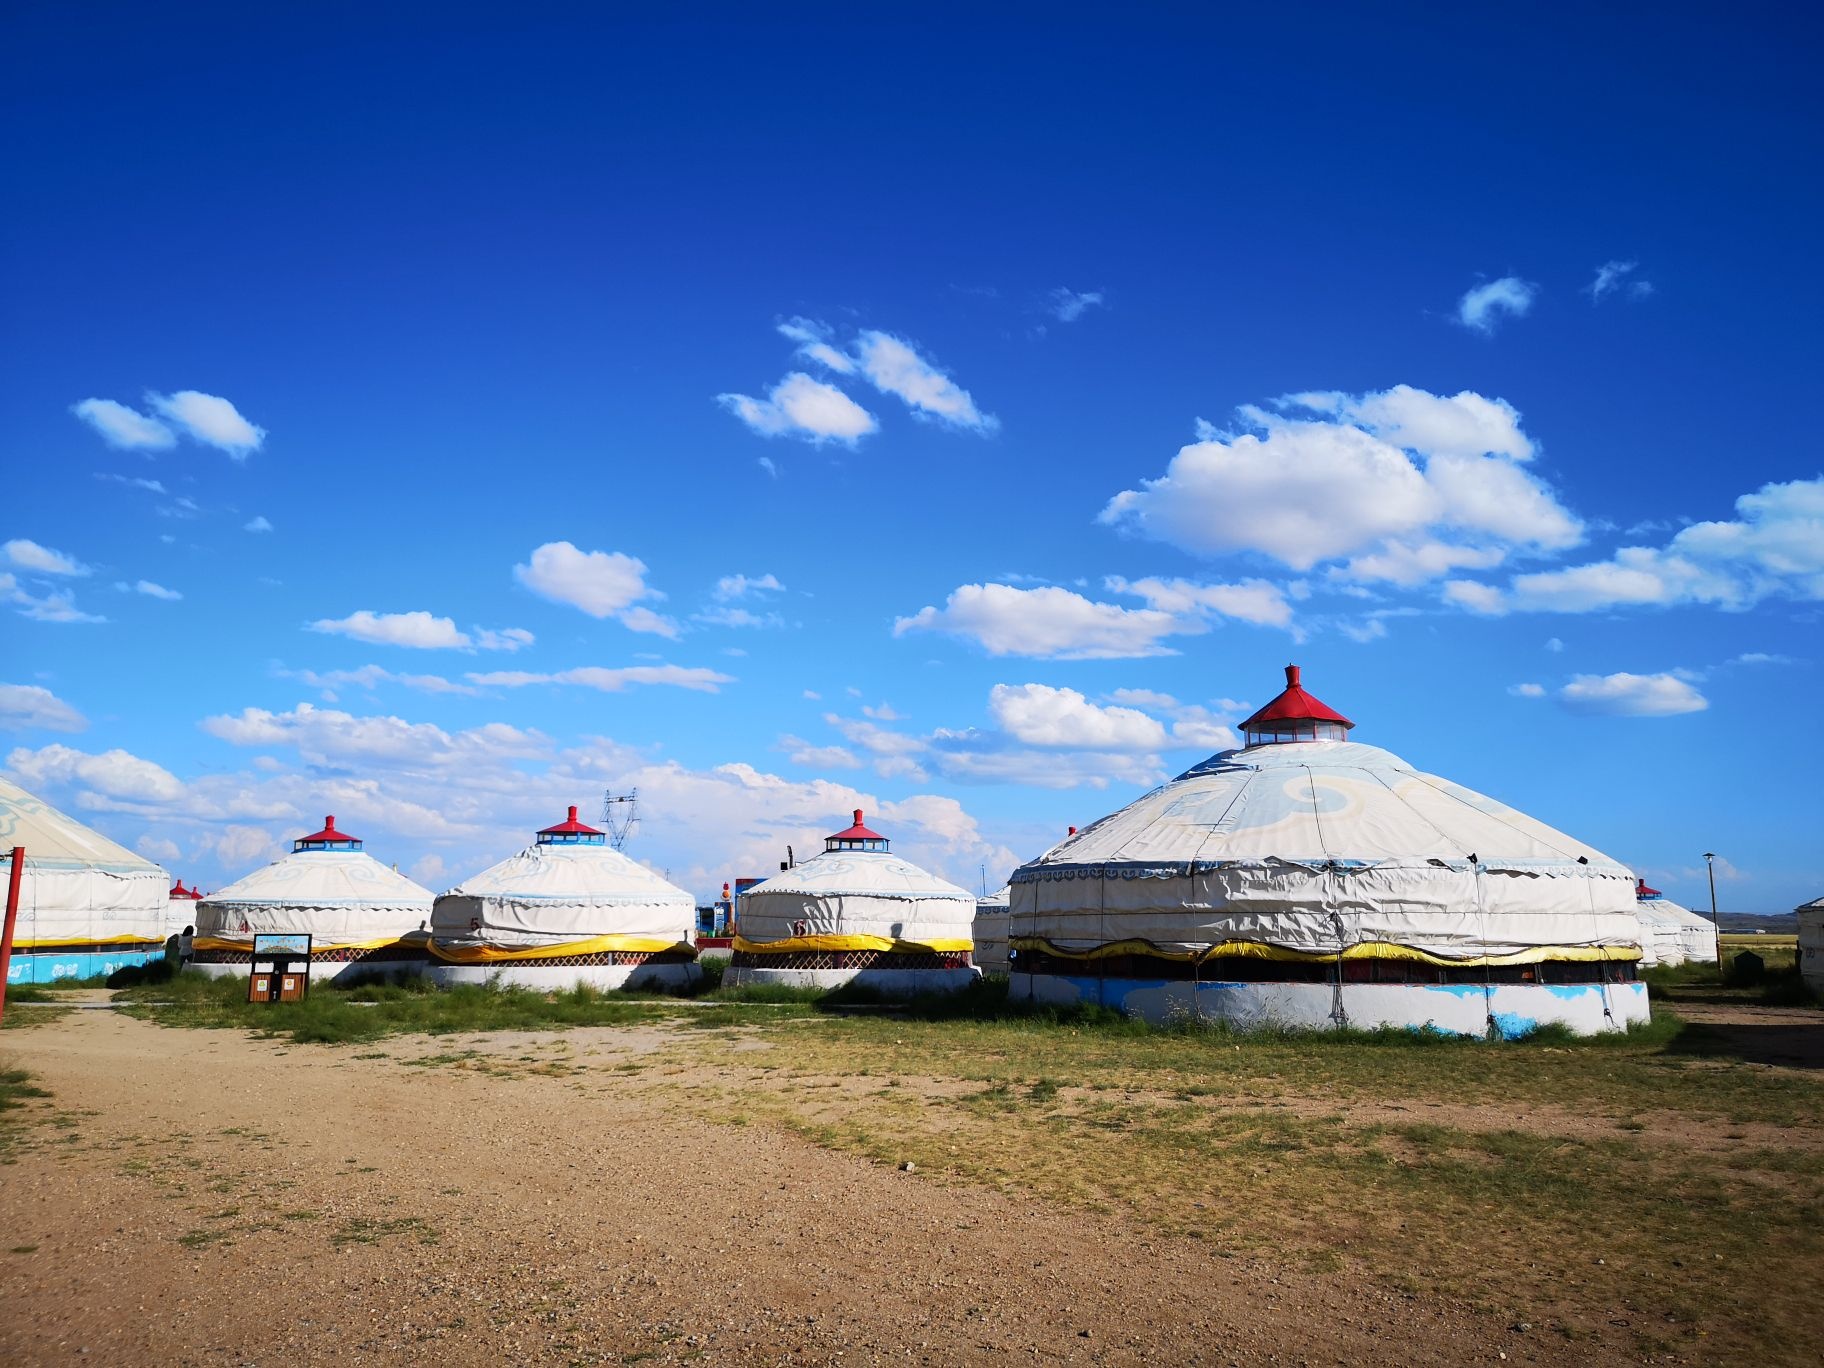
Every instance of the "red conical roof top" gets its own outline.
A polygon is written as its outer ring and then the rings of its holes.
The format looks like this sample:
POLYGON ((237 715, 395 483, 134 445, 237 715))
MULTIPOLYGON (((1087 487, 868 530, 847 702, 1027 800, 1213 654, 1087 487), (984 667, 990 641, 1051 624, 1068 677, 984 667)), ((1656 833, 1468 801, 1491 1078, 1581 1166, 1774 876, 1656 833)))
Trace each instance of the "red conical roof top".
POLYGON ((323 829, 310 835, 298 838, 298 842, 325 843, 335 844, 346 843, 357 843, 358 839, 336 829, 334 815, 326 815, 323 829))
POLYGON ((1294 664, 1285 667, 1287 686, 1280 694, 1241 724, 1241 730, 1266 729, 1269 724, 1305 720, 1335 723, 1346 729, 1352 728, 1354 723, 1329 707, 1303 689, 1300 680, 1300 667, 1294 664))
POLYGON ((578 821, 578 807, 572 804, 568 809, 568 816, 566 821, 539 831, 537 835, 604 835, 600 831, 578 821))
POLYGON ((199 890, 185 888, 180 877, 169 892, 169 898, 178 899, 200 900, 203 896, 199 890))
POLYGON ((1645 884, 1644 879, 1637 879, 1637 899, 1657 898, 1663 896, 1660 890, 1652 888, 1645 884))
POLYGON ((884 840, 885 838, 867 828, 863 823, 864 813, 862 809, 854 809, 853 814, 853 824, 850 828, 832 835, 826 839, 831 841, 866 840, 884 840))

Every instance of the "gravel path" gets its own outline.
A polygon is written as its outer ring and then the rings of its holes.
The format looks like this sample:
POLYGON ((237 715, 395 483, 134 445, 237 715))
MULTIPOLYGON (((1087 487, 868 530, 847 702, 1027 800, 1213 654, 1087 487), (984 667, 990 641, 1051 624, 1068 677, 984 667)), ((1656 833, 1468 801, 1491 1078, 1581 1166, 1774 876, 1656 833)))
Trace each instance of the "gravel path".
POLYGON ((490 1040, 484 1050, 521 1050, 562 1040, 570 1065, 505 1077, 471 1069, 408 1066, 397 1057, 473 1046, 471 1041, 389 1042, 380 1047, 290 1047, 229 1032, 164 1029, 114 1013, 79 1012, 8 1041, 9 1052, 51 1089, 65 1124, 31 1124, 0 1177, 1 1362, 255 1364, 326 1361, 472 1363, 1013 1361, 1415 1364, 1586 1361, 1595 1348, 1517 1333, 1493 1313, 1399 1294, 1349 1272, 1313 1275, 1158 1234, 1137 1221, 1065 1211, 1036 1200, 866 1163, 763 1128, 707 1125, 616 1084, 612 1063, 663 1041, 652 1027, 490 1040))

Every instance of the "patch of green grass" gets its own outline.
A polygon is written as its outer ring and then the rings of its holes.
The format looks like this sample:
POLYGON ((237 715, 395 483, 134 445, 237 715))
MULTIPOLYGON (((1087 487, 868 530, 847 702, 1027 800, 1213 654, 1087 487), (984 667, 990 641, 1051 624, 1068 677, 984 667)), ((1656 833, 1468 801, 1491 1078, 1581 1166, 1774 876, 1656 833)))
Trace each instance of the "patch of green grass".
POLYGON ((50 1098, 51 1094, 31 1081, 32 1075, 26 1070, 14 1067, 0 1067, 0 1114, 24 1107, 29 1100, 50 1098))
POLYGON ((331 1237, 332 1244, 339 1247, 351 1244, 373 1244, 391 1236, 417 1232, 424 1241, 435 1242, 437 1234, 424 1220, 416 1216, 387 1219, 355 1218, 346 1221, 331 1237))

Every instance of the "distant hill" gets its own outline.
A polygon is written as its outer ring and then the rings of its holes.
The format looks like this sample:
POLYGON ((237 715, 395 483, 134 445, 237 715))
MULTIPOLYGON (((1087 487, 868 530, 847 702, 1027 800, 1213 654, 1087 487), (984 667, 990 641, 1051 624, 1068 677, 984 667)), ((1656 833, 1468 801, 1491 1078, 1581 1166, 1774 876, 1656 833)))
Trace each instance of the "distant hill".
MULTIPOLYGON (((1796 917, 1793 913, 1775 914, 1755 914, 1722 912, 1719 919, 1721 930, 1726 933, 1746 934, 1759 931, 1772 935, 1797 935, 1796 917)), ((1706 915, 1700 909, 1698 915, 1706 915)))

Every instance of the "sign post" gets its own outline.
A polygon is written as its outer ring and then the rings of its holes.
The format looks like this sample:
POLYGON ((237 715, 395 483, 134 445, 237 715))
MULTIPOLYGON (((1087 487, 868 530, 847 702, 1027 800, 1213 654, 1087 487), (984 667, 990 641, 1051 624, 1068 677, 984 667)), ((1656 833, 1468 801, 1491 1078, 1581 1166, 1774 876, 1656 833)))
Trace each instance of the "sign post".
POLYGON ((24 847, 16 846, 11 849, 11 869, 5 906, 3 931, 0 931, 0 1020, 3 1020, 6 990, 9 974, 25 855, 24 847))
POLYGON ((308 992, 312 936, 307 933, 255 933, 248 996, 248 1002, 287 1002, 303 1000, 308 992))

